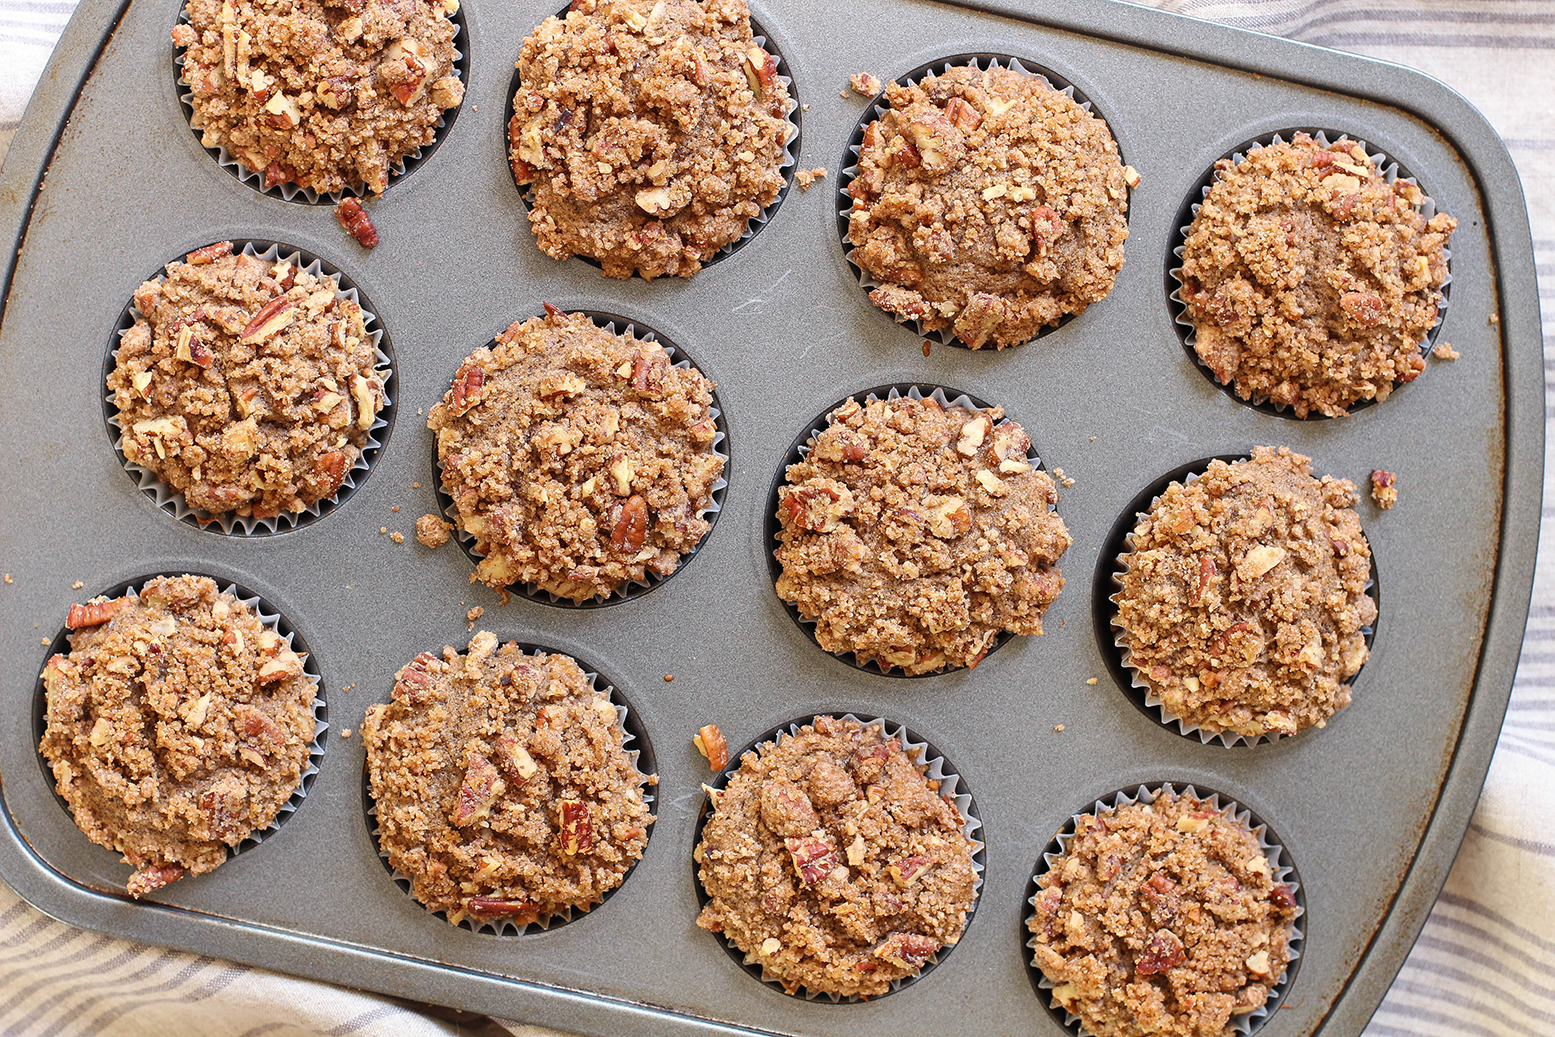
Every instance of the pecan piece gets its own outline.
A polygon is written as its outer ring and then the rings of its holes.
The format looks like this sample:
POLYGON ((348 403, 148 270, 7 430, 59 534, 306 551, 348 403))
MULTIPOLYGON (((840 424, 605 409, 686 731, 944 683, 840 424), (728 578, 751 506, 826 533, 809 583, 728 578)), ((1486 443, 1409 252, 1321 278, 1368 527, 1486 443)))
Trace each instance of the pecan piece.
POLYGON ((497 766, 511 779, 518 784, 522 784, 537 772, 538 767, 526 749, 513 735, 505 734, 495 739, 495 753, 497 766))
POLYGON ((658 392, 663 379, 670 367, 669 357, 660 346, 640 349, 633 359, 631 378, 633 387, 640 392, 658 392))
POLYGON ((203 247, 192 252, 186 256, 186 263, 194 266, 210 264, 232 252, 232 243, 228 240, 203 247))
POLYGON ((1351 319, 1366 327, 1373 327, 1381 323, 1384 318, 1383 310, 1384 306, 1383 300, 1376 294, 1368 292, 1348 292, 1341 295, 1339 301, 1340 306, 1351 319))
POLYGON ((454 811, 450 819, 455 826, 463 827, 486 816, 505 788, 496 767, 489 760, 472 750, 467 752, 465 773, 458 795, 454 811))
POLYGON ((970 104, 960 97, 952 97, 946 105, 945 112, 954 125, 966 132, 970 132, 978 127, 982 120, 982 115, 970 104))
POLYGON ((133 874, 127 883, 127 892, 133 897, 137 898, 169 884, 183 876, 185 868, 177 863, 152 863, 142 867, 133 874))
POLYGON ((539 905, 531 901, 496 897, 472 897, 465 902, 465 909, 471 915, 482 920, 503 919, 512 921, 516 924, 529 924, 537 921, 540 914, 539 905))
POLYGON ((859 748, 850 757, 845 766, 859 785, 875 784, 883 774, 886 762, 890 757, 895 744, 894 739, 881 744, 859 748))
POLYGON ((927 858, 920 855, 912 855, 890 864, 887 869, 898 886, 908 887, 928 870, 930 862, 927 858))
POLYGON ((1271 902, 1278 907, 1288 910, 1293 909, 1296 905, 1295 897, 1289 886, 1282 884, 1275 884, 1271 890, 1269 898, 1271 902))
POLYGON ((466 361, 459 369, 455 376, 450 393, 449 412, 451 416, 458 417, 472 409, 481 401, 485 377, 485 370, 466 361))
POLYGON ((349 459, 345 453, 339 450, 329 450, 320 455, 315 461, 314 470, 319 479, 322 491, 321 496, 325 498, 334 496, 342 484, 350 467, 349 459))
POLYGON ((88 603, 84 605, 74 603, 67 614, 66 627, 70 629, 78 629, 100 625, 108 622, 129 603, 125 597, 106 601, 88 603))
POLYGON ((393 696, 409 704, 413 704, 427 697, 427 689, 433 684, 429 668, 438 662, 437 657, 428 652, 422 652, 398 672, 396 682, 392 692, 393 696))
POLYGON ((380 240, 374 225, 358 199, 354 197, 345 197, 335 208, 334 213, 337 220, 346 231, 364 248, 372 249, 380 240))
POLYGON ((270 750, 284 747, 287 741, 286 732, 269 716, 251 705, 243 704, 236 708, 234 717, 236 730, 253 746, 261 749, 270 750))
POLYGON ((646 535, 648 520, 648 509, 644 498, 638 495, 633 495, 622 506, 612 529, 611 542, 612 549, 618 553, 634 554, 642 549, 646 535))
POLYGON ((563 852, 570 855, 589 852, 593 848, 594 842, 588 805, 578 800, 561 800, 558 810, 561 824, 562 848, 563 852))
POLYGON ((1180 939, 1168 929, 1158 929, 1150 938, 1141 954, 1135 963, 1135 972, 1141 975, 1154 975, 1162 973, 1181 963, 1184 958, 1184 950, 1180 939))
POLYGON ((874 953, 876 957, 902 968, 915 971, 921 968, 927 961, 942 945, 934 938, 921 934, 901 932, 892 932, 874 953))
POLYGON ((852 504, 851 500, 844 501, 840 492, 827 486, 794 488, 784 487, 781 493, 781 505, 780 516, 784 525, 794 529, 815 532, 830 532, 838 527, 841 518, 851 510, 852 504))
POLYGON ((241 332, 240 342, 248 346, 260 343, 292 324, 296 318, 296 309, 291 299, 283 295, 273 299, 259 310, 241 332))
POLYGON ((1200 602, 1214 580, 1218 571, 1213 559, 1206 555, 1201 558, 1198 582, 1193 597, 1195 603, 1200 602))
POLYGON ((700 728, 694 739, 697 749, 708 759, 711 770, 720 771, 729 764, 729 754, 726 740, 716 724, 710 724, 700 728))
POLYGON ((813 885, 840 866, 836 848, 829 840, 818 837, 808 836, 800 838, 787 838, 785 842, 797 871, 806 885, 813 885))

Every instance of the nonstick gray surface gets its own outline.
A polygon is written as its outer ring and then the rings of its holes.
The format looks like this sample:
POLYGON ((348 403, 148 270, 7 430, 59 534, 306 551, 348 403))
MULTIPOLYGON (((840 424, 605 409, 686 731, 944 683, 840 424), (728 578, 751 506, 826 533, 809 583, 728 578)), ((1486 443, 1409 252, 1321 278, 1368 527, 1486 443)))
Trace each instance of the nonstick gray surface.
POLYGON ((1031 5, 1023 18, 916 0, 752 7, 771 45, 784 55, 800 105, 799 166, 830 171, 806 193, 795 188, 750 242, 690 279, 611 281, 583 261, 554 262, 536 248, 506 161, 502 116, 521 39, 555 8, 544 2, 466 0, 469 94, 441 146, 369 208, 383 242, 368 253, 343 234, 330 209, 265 195, 222 170, 188 129, 172 75, 175 0, 84 2, 57 55, 0 184, 0 204, 19 231, 0 339, 0 427, 9 460, 0 481, 4 686, 12 704, 0 726, 0 875, 43 909, 79 925, 307 975, 589 1033, 1043 1033, 1063 1030, 1029 980, 1024 943, 1029 879, 1042 851, 1070 816, 1122 788, 1167 780, 1221 793, 1268 822, 1298 871, 1305 902, 1303 955, 1284 1003, 1259 1031, 1270 1036, 1359 1032, 1413 940, 1466 826, 1505 706, 1527 606, 1541 478, 1542 408, 1532 257, 1519 186, 1500 144, 1475 111, 1439 84, 1404 70, 1109 3, 1031 5), (609 608, 571 610, 469 584, 472 564, 454 543, 432 552, 413 542, 414 519, 438 509, 426 413, 465 356, 543 304, 620 315, 663 334, 717 382, 731 457, 723 513, 695 559, 648 593, 609 608), (765 514, 771 481, 795 435, 848 394, 895 383, 937 384, 1000 405, 1026 428, 1045 465, 1073 479, 1057 508, 1075 538, 1044 636, 1012 639, 971 671, 902 681, 825 654, 788 616, 770 584, 765 514), (605 905, 554 931, 504 936, 459 930, 424 910, 389 877, 369 833, 358 725, 414 654, 467 643, 469 607, 484 606, 479 628, 577 655, 612 681, 640 721, 659 769, 658 820, 641 863, 605 905), (71 603, 156 573, 203 572, 263 595, 307 641, 330 709, 320 773, 286 825, 221 867, 134 903, 121 893, 129 868, 80 833, 55 798, 35 750, 37 676, 71 603), (860 69, 888 80, 940 58, 1003 53, 1073 84, 1105 119, 1143 182, 1132 192, 1126 264, 1110 297, 1037 342, 1000 352, 933 346, 873 308, 846 259, 836 214, 848 138, 869 101, 846 89, 860 69), (932 743, 976 801, 987 848, 980 905, 960 944, 923 980, 868 1004, 806 1002, 759 982, 694 922, 699 908, 691 854, 709 768, 690 742, 698 726, 716 721, 735 750, 771 728, 824 711, 886 717, 932 743), (1252 748, 1200 744, 1137 709, 1108 660, 1115 649, 1095 602, 1102 547, 1142 490, 1190 461, 1282 443, 1312 457, 1315 471, 1363 481, 1377 467, 1397 472, 1402 499, 1391 512, 1359 507, 1375 555, 1380 616, 1353 704, 1322 729, 1252 748), (392 344, 398 412, 356 493, 314 522, 274 536, 232 537, 176 520, 140 491, 115 454, 102 407, 104 359, 133 288, 190 249, 227 238, 278 241, 323 257, 365 292, 392 344), (1212 384, 1184 350, 1168 299, 1178 221, 1215 159, 1260 136, 1300 126, 1346 132, 1401 163, 1457 222, 1449 304, 1439 335, 1463 354, 1347 419, 1301 421, 1248 407, 1212 384))

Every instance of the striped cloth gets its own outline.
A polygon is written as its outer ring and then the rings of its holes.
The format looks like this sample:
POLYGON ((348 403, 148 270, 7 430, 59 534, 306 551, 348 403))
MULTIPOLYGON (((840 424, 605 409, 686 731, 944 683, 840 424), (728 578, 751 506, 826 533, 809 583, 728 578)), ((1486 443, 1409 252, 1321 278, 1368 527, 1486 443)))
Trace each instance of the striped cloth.
MULTIPOLYGON (((1391 991, 1365 1032, 1366 1037, 1555 1035, 1555 835, 1555 647, 1555 497, 1548 485, 1534 602, 1507 719, 1480 803, 1447 885, 1391 991)), ((503 1032, 494 1022, 73 929, 37 913, 0 884, 0 1033, 22 1037, 135 1036, 194 1031, 212 1037, 295 1037, 299 1035, 472 1035, 486 1037, 503 1032)), ((1409 65, 1447 82, 1476 105, 1504 137, 1518 170, 1529 202, 1543 310, 1546 356, 1555 355, 1555 85, 1555 0, 1159 0, 1162 9, 1409 65)), ((6 148, 55 41, 74 7, 73 0, 0 0, 0 157, 6 148)), ((1546 359, 1548 414, 1555 418, 1555 359, 1546 359)), ((520 1037, 548 1037, 549 1031, 507 1023, 520 1037)))

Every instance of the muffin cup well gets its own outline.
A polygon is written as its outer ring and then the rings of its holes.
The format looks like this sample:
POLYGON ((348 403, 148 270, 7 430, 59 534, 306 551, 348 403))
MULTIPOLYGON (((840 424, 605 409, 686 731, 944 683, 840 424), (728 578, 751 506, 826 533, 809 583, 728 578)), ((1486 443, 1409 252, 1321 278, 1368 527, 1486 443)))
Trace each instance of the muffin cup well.
MULTIPOLYGON (((300 774, 298 785, 290 798, 280 807, 274 820, 266 828, 252 831, 237 845, 228 847, 228 858, 252 849, 276 833, 305 800, 319 771, 326 748, 328 721, 328 706, 323 693, 319 668, 301 635, 275 606, 254 591, 215 575, 196 569, 152 574, 124 581, 83 599, 101 596, 111 599, 121 597, 133 589, 138 594, 147 582, 160 576, 184 575, 208 576, 216 582, 221 593, 228 594, 252 608, 262 624, 279 635, 284 643, 301 658, 305 675, 314 687, 314 732, 307 763, 300 774)), ((42 678, 40 664, 33 699, 33 745, 40 745, 47 726, 47 691, 42 678)), ((60 807, 74 824, 74 815, 66 801, 59 795, 50 762, 38 751, 37 758, 46 783, 60 807)), ((70 630, 62 625, 43 656, 45 662, 56 654, 68 655, 71 650, 69 640, 70 630)))
MULTIPOLYGON (((607 596, 578 601, 560 597, 533 584, 510 584, 507 590, 537 602, 561 608, 586 609, 608 607, 643 596, 683 571, 712 535, 726 495, 730 461, 727 424, 714 389, 709 413, 717 428, 709 449, 724 463, 724 473, 711 485, 709 506, 696 516, 708 520, 709 529, 700 541, 683 555, 675 571, 663 576, 647 572, 643 579, 630 582, 607 596)), ((674 343, 651 328, 607 311, 567 311, 584 314, 598 327, 612 334, 634 335, 641 340, 659 343, 672 360, 673 368, 701 373, 701 369, 674 343)), ((477 565, 485 556, 475 548, 475 537, 464 530, 458 519, 458 508, 443 486, 443 464, 439 458, 435 435, 431 446, 435 492, 440 511, 454 526, 453 533, 460 548, 471 562, 477 565)), ((496 344, 494 337, 485 344, 488 349, 496 344)))
MULTIPOLYGON (((861 398, 867 403, 882 399, 893 400, 904 397, 915 400, 932 399, 944 407, 959 407, 976 412, 989 410, 993 405, 967 393, 931 383, 890 383, 852 394, 838 401, 810 423, 809 427, 793 440, 774 474, 769 490, 765 521, 765 543, 776 544, 781 527, 777 517, 781 487, 786 484, 786 469, 807 457, 816 437, 830 425, 833 413, 850 399, 861 398)), ((909 675, 892 667, 883 667, 876 661, 862 662, 851 652, 827 653, 863 672, 901 679, 917 679, 937 676, 963 669, 947 665, 938 670, 909 675)), ((779 598, 784 610, 808 639, 824 652, 815 634, 817 620, 802 616, 795 604, 779 598)), ((774 548, 766 553, 771 587, 775 588, 783 568, 774 548)), ((996 633, 981 662, 1017 635, 1006 630, 996 633)), ((1046 471, 1034 445, 1028 450, 1027 460, 1035 468, 1046 471)))
MULTIPOLYGON (((172 490, 150 469, 128 460, 122 451, 123 431, 113 392, 107 392, 102 402, 105 426, 119 462, 141 490, 157 507, 178 520, 205 530, 233 536, 254 537, 269 535, 309 524, 341 505, 366 478, 392 428, 396 410, 393 347, 364 294, 338 268, 305 250, 258 239, 233 239, 234 250, 272 263, 286 259, 314 276, 328 275, 340 282, 337 296, 360 305, 368 339, 375 349, 375 371, 383 385, 384 402, 368 432, 368 439, 335 495, 298 512, 285 512, 266 519, 225 513, 215 515, 187 505, 183 493, 172 490)), ((131 296, 116 324, 104 359, 101 385, 105 385, 116 364, 119 339, 143 317, 131 296)), ((169 262, 183 261, 182 254, 169 262)), ((147 280, 161 279, 158 274, 147 280)))
MULTIPOLYGON (((853 259, 854 246, 849 237, 850 219, 853 203, 849 189, 858 172, 858 159, 867 127, 882 117, 890 106, 882 89, 868 104, 856 123, 838 166, 841 170, 837 191, 837 227, 845 258, 865 295, 881 285, 853 259)), ((1038 63, 1001 53, 981 52, 954 55, 924 64, 893 81, 914 84, 931 74, 938 75, 954 67, 971 66, 985 71, 995 66, 1035 77, 1073 100, 1086 111, 1096 115, 1092 102, 1070 82, 1038 63)), ((928 332, 919 320, 888 314, 897 324, 910 330, 918 337, 943 345, 971 349, 949 329, 928 332)), ((1035 341, 1067 325, 1080 314, 1070 313, 1062 316, 1058 323, 1043 327, 1031 341, 1035 341)), ((1119 163, 1125 163, 1119 148, 1119 163)))
MULTIPOLYGON (((1295 900, 1295 915, 1289 933, 1290 958, 1284 973, 1261 1008, 1232 1017, 1232 1025, 1239 1034, 1251 1034, 1283 1004, 1298 971, 1305 934, 1301 921, 1305 913, 1305 899, 1292 857, 1266 822, 1236 801, 1213 790, 1198 791, 1192 783, 1179 788, 1176 783, 1164 782, 1127 787, 1095 801, 1091 808, 1071 816, 1047 846, 1027 887, 1026 904, 1032 909, 1024 914, 1022 928, 1027 929, 1036 912, 1037 881, 1046 874, 1072 841, 1077 823, 1083 813, 1104 814, 1136 802, 1152 803, 1166 791, 1202 801, 1237 824, 1247 827, 1258 841, 1271 870, 1274 881, 1289 886, 1295 900)), ((1036 965, 1032 956, 1026 955, 1026 967, 1034 989, 1058 1023, 1077 1037, 1096 1037, 1050 993, 1055 987, 1036 965)), ((1027 948, 1035 948, 1038 941, 1034 935, 1024 943, 1027 948)))
MULTIPOLYGON (((1249 454, 1227 454, 1198 459, 1165 474, 1138 494, 1114 523, 1098 557, 1093 584, 1093 618, 1098 644, 1107 647, 1103 654, 1115 682, 1136 708, 1168 729, 1207 745, 1217 742, 1223 747, 1252 746, 1273 742, 1287 736, 1271 732, 1252 738, 1230 731, 1211 732, 1170 712, 1144 675, 1133 665, 1123 629, 1117 623, 1116 595, 1121 591, 1123 574, 1128 570, 1128 558, 1133 550, 1133 530, 1139 519, 1156 506, 1162 493, 1174 482, 1187 484, 1196 480, 1215 459, 1230 463, 1248 460, 1249 454)), ((1380 609, 1381 603, 1375 554, 1366 591, 1380 609)), ((1369 652, 1375 636, 1375 624, 1361 628, 1369 652)), ((1353 687, 1365 668, 1365 664, 1346 681, 1353 687)))
MULTIPOLYGON (((866 728, 879 726, 886 738, 898 739, 905 753, 920 766, 926 778, 939 782, 939 794, 949 797, 962 819, 962 831, 973 847, 972 862, 975 874, 973 896, 959 940, 964 939, 979 906, 985 866, 985 843, 976 835, 983 825, 971 792, 961 790, 962 778, 932 743, 905 727, 882 717, 860 716, 851 712, 836 711, 802 717, 770 729, 730 756, 730 764, 703 786, 704 792, 723 790, 739 770, 744 756, 769 743, 777 743, 788 736, 796 736, 819 715, 858 723, 866 728)), ((720 934, 709 934, 746 973, 781 993, 815 1003, 854 1004, 874 1001, 920 981, 947 958, 956 945, 945 947, 930 958, 917 975, 893 981, 889 993, 868 998, 815 992, 801 986, 799 994, 788 995, 780 979, 767 974, 765 968, 720 934)), ((704 799, 693 834, 693 847, 702 845, 704 828, 712 814, 711 798, 704 799)), ((691 869, 699 910, 711 901, 702 883, 697 862, 693 859, 691 869)))
MULTIPOLYGON (((184 51, 175 45, 173 49, 172 71, 175 91, 185 118, 197 142, 224 170, 249 187, 261 193, 300 203, 335 205, 348 196, 369 197, 370 193, 364 183, 355 183, 346 189, 322 195, 312 188, 300 188, 291 182, 265 187, 263 170, 251 170, 222 146, 211 148, 204 146, 201 121, 193 108, 191 90, 183 78, 184 51)), ((463 102, 441 113, 432 142, 416 149, 390 167, 385 193, 428 159, 450 132, 463 102)), ((468 29, 463 6, 448 17, 454 28, 454 49, 452 74, 468 87, 471 64, 467 45, 461 49, 460 38, 467 37, 468 29)), ((187 6, 181 3, 176 24, 188 24, 187 6)))
MULTIPOLYGON (((790 128, 779 165, 784 181, 775 199, 749 220, 743 234, 700 263, 704 269, 723 261, 744 246, 770 222, 793 188, 796 156, 800 153, 803 109, 798 100, 792 75, 784 56, 765 32, 752 13, 750 21, 754 43, 776 59, 777 79, 783 83, 788 93, 789 103, 785 116, 790 128)), ((533 186, 519 184, 508 158, 511 147, 508 130, 515 113, 514 101, 523 84, 516 63, 507 92, 503 116, 501 138, 505 165, 509 166, 511 179, 519 195, 526 216, 533 206, 533 186)), ((598 269, 603 267, 600 261, 591 256, 576 254, 572 257, 598 269)), ((564 19, 571 8, 565 6, 554 15, 564 19)), ((641 274, 634 272, 633 276, 641 279, 641 274)))
MULTIPOLYGON (((622 736, 624 749, 634 768, 640 775, 651 776, 657 773, 654 753, 646 729, 617 685, 588 663, 568 653, 537 644, 516 642, 526 656, 539 653, 569 655, 583 669, 590 689, 598 691, 601 682, 616 711, 617 726, 622 736)), ((641 862, 640 857, 623 875, 620 882, 597 902, 584 908, 571 907, 524 925, 508 920, 480 920, 470 915, 453 924, 445 911, 427 911, 444 922, 471 933, 504 936, 516 936, 553 930, 597 910, 623 888, 641 862)), ((364 759, 362 778, 363 811, 368 830, 382 866, 393 882, 405 895, 427 910, 412 894, 413 879, 391 866, 387 852, 381 848, 377 809, 370 785, 369 769, 364 759)), ((642 791, 645 804, 652 806, 655 800, 651 785, 643 785, 642 791)), ((656 827, 651 821, 645 831, 644 858, 656 827)))
MULTIPOLYGON (((1179 338, 1190 360, 1212 385, 1242 406, 1292 420, 1331 420, 1329 416, 1313 410, 1300 419, 1287 405, 1273 402, 1266 397, 1241 398, 1234 383, 1221 383, 1196 351, 1196 327, 1189 316, 1187 302, 1182 298, 1181 261, 1192 225, 1219 174, 1212 162, 1210 168, 1189 193, 1177 215, 1168 264, 1166 286, 1169 304, 1179 338)), ((1388 184, 1402 180, 1419 185, 1412 174, 1382 152, 1372 150, 1365 141, 1339 134, 1331 139, 1324 129, 1293 127, 1249 140, 1221 157, 1239 166, 1249 153, 1270 145, 1286 143, 1296 132, 1307 132, 1324 149, 1341 140, 1352 140, 1367 148, 1367 154, 1388 184)), ((1443 256, 1449 267, 1449 273, 1441 288, 1442 299, 1438 306, 1437 321, 1420 342, 1422 355, 1430 353, 1450 303, 1451 249, 1444 247, 1443 256)), ((1418 210, 1426 220, 1436 213, 1435 201, 1427 194, 1418 210)), ((1378 401, 1373 397, 1359 400, 1347 407, 1351 413, 1375 405, 1378 401)), ((1409 383, 1395 381, 1393 391, 1397 391, 1409 383)))

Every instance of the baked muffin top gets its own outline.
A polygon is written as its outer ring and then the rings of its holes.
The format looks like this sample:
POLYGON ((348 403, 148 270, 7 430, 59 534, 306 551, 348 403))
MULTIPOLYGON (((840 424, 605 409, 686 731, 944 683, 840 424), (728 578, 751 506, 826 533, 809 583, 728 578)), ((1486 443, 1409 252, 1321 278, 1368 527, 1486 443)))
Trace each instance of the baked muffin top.
POLYGON ((1232 1018, 1262 1008, 1289 964, 1291 927, 1297 913, 1293 890, 1276 879, 1264 850, 1250 828, 1188 794, 1176 795, 1168 785, 1153 803, 1128 803, 1077 818, 1073 840, 1039 878, 1029 930, 1034 934, 1034 963, 1054 985, 1053 996, 1096 1037, 1217 1037, 1230 1033, 1232 1018))
POLYGON ((1312 413, 1340 417, 1359 401, 1386 399, 1397 383, 1410 382, 1425 369, 1420 345, 1436 322, 1448 271, 1445 246, 1457 221, 1443 212, 1427 219, 1420 211, 1424 193, 1407 179, 1389 184, 1361 144, 1345 139, 1326 147, 1302 132, 1291 140, 1251 150, 1243 161, 1219 160, 1213 184, 1190 228, 1182 258, 1180 294, 1195 329, 1195 350, 1220 383, 1232 385, 1239 396, 1289 406, 1299 418, 1312 413))
POLYGON ((1353 507, 1358 498, 1350 480, 1312 477, 1310 459, 1285 448, 1257 447, 1249 460, 1229 463, 1215 459, 1197 480, 1171 484, 1134 527, 1131 549, 1120 558, 1122 588, 1113 596, 1122 645, 1130 652, 1130 664, 1160 698, 1167 713, 1212 732, 1230 731, 1248 737, 1292 734, 1311 726, 1322 726, 1351 700, 1348 681, 1369 657, 1362 628, 1376 621, 1377 606, 1368 593, 1371 552, 1353 507))
POLYGON ((428 426, 436 432, 444 488, 454 500, 458 525, 474 536, 476 549, 485 555, 471 578, 497 588, 521 582, 575 601, 607 596, 651 575, 669 575, 711 528, 705 514, 725 462, 711 447, 717 431, 712 409, 712 383, 696 371, 674 367, 661 344, 599 329, 586 315, 552 312, 510 326, 490 348, 479 349, 460 366, 451 389, 429 414, 428 426))
POLYGON ((826 651, 855 654, 860 666, 873 662, 886 671, 897 666, 910 675, 978 664, 1001 631, 1040 635, 1042 615, 1064 585, 1057 563, 1072 540, 1053 507, 1059 497, 1050 477, 1028 460, 1029 437, 997 407, 984 411, 942 406, 931 398, 860 401, 852 398, 835 410, 805 459, 788 467, 779 494, 778 594, 815 623, 815 637, 826 651))
POLYGON ((152 471, 196 510, 260 518, 304 510, 336 494, 360 456, 386 397, 375 348, 366 331, 360 305, 341 295, 335 277, 311 274, 290 260, 267 261, 248 254, 233 254, 230 241, 191 252, 186 261, 167 264, 165 278, 144 282, 134 295, 138 318, 121 339, 107 383, 119 411, 124 457, 152 471))
POLYGON ((326 195, 361 185, 381 195, 396 164, 431 141, 445 110, 459 105, 465 88, 453 70, 456 0, 273 0, 262 5, 242 0, 186 0, 187 22, 172 29, 173 42, 185 51, 183 79, 190 87, 193 121, 206 148, 222 147, 250 171, 263 174, 265 187, 288 183, 326 195))
POLYGON ((745 0, 576 0, 565 16, 548 18, 524 42, 518 63, 521 82, 509 128, 511 164, 518 184, 533 186, 529 222, 542 250, 558 260, 577 254, 597 259, 608 277, 692 275, 721 249, 744 236, 750 220, 775 201, 783 184, 784 149, 793 129, 786 117, 793 105, 772 56, 754 41, 745 0))
POLYGON ((1003 68, 956 67, 913 83, 892 83, 884 93, 891 107, 866 127, 851 193, 848 239, 855 246, 850 258, 880 285, 869 294, 876 305, 902 319, 917 320, 926 331, 948 330, 970 348, 1013 346, 1030 340, 1043 328, 1108 296, 1123 262, 1128 188, 1139 182, 1138 173, 1120 163, 1117 147, 1105 122, 1039 77, 1003 68))
POLYGON ((412 879, 412 895, 431 910, 445 912, 449 921, 510 922, 520 927, 576 908, 585 911, 619 885, 645 848, 650 815, 642 788, 658 780, 642 774, 625 748, 619 712, 606 692, 596 690, 575 660, 561 653, 529 653, 482 630, 472 637, 467 654, 446 647, 440 658, 424 651, 397 673, 391 702, 370 707, 361 729, 379 828, 379 843, 394 868, 412 879))
POLYGON ((820 716, 796 734, 747 752, 724 789, 711 792, 713 807, 695 855, 708 901, 696 924, 723 935, 790 993, 801 989, 840 996, 884 994, 895 981, 916 975, 934 954, 958 941, 975 898, 974 846, 963 832, 964 819, 895 738, 886 738, 880 725, 820 716))
POLYGON ((114 599, 98 598, 69 610, 70 653, 51 657, 42 673, 47 695, 46 731, 39 746, 79 827, 93 841, 120 852, 135 869, 127 891, 137 897, 187 875, 211 871, 252 832, 269 827, 297 789, 314 740, 316 680, 304 673, 302 659, 275 630, 262 624, 252 608, 204 577, 186 575, 151 579, 139 590, 114 599))

